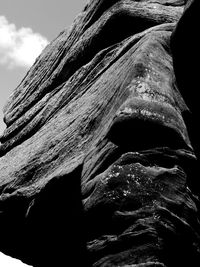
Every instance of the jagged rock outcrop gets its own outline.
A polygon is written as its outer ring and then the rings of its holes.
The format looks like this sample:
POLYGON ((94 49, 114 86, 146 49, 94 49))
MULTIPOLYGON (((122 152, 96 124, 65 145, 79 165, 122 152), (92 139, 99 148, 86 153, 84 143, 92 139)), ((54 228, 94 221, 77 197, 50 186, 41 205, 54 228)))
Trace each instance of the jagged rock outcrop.
POLYGON ((0 157, 0 217, 1 235, 0 250, 36 267, 51 266, 119 266, 123 267, 160 266, 192 266, 200 263, 199 214, 199 206, 196 168, 197 164, 195 139, 188 134, 188 120, 185 119, 190 112, 190 104, 185 97, 179 76, 180 55, 176 53, 172 43, 178 30, 177 22, 181 24, 185 1, 177 0, 145 0, 141 1, 121 0, 93 0, 88 3, 69 30, 65 30, 49 45, 45 49, 20 84, 13 93, 4 109, 6 129, 1 137, 0 157))

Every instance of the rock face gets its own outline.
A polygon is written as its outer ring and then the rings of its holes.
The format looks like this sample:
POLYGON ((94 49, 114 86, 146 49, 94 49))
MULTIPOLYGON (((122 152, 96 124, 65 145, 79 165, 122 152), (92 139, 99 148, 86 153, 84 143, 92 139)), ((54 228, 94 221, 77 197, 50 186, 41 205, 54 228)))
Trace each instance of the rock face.
POLYGON ((174 68, 176 76, 178 86, 181 91, 181 93, 190 109, 190 114, 187 114, 186 119, 188 126, 188 130, 190 134, 190 139, 192 140, 196 153, 200 158, 199 131, 199 127, 197 127, 197 121, 199 121, 198 98, 196 95, 196 91, 198 95, 198 82, 199 72, 197 66, 200 59, 199 46, 200 48, 200 40, 197 33, 198 32, 200 3, 200 1, 188 0, 184 13, 176 27, 172 35, 171 42, 171 48, 173 55, 174 68))
MULTIPOLYGON (((94 0, 89 2, 68 31, 64 30, 43 52, 13 93, 4 109, 6 129, 1 137, 0 157, 0 223, 1 235, 0 250, 36 267, 51 266, 81 266, 103 267, 107 266, 130 267, 161 266, 191 266, 200 264, 199 190, 196 176, 198 144, 190 130, 192 123, 186 119, 191 109, 197 110, 197 99, 188 86, 192 71, 183 72, 184 86, 181 80, 185 59, 180 62, 181 54, 178 47, 184 38, 182 31, 189 25, 191 16, 187 17, 188 12, 197 1, 187 4, 187 9, 183 13, 185 1, 177 0, 94 0)), ((188 53, 187 60, 191 60, 188 53)))

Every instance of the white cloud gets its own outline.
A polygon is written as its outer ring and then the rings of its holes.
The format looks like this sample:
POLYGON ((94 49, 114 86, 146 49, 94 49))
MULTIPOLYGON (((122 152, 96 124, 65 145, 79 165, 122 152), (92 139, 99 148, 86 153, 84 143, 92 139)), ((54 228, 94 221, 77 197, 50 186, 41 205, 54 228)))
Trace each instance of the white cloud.
POLYGON ((37 56, 38 56, 48 43, 48 40, 39 33, 34 33, 32 29, 23 27, 18 30, 14 24, 9 23, 5 16, 0 16, 0 64, 8 67, 9 68, 18 67, 22 67, 29 68, 34 62, 37 56))

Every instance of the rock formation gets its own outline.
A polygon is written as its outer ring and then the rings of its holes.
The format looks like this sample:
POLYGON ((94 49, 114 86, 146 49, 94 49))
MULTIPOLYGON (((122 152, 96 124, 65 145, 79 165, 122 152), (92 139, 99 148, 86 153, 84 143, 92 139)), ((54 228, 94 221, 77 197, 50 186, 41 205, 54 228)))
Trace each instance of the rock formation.
MULTIPOLYGON (((186 69, 184 64, 191 64, 195 51, 183 32, 193 18, 192 12, 196 13, 197 1, 189 1, 184 12, 185 0, 90 0, 69 30, 65 30, 45 48, 21 83, 12 94, 4 109, 6 129, 0 139, 0 223, 1 235, 0 250, 35 267, 54 266, 90 266, 97 267, 116 266, 120 267, 181 266, 198 266, 200 262, 200 238, 199 211, 197 165, 198 144, 191 118, 191 111, 197 114, 197 102, 196 93, 190 90, 190 80, 195 83, 197 76, 193 81, 192 72, 193 66, 186 69), (184 56, 179 48, 184 39, 188 40, 183 44, 184 56)), ((196 38, 196 33, 189 38, 196 38)))
POLYGON ((200 154, 200 149, 199 138, 200 132, 197 123, 199 121, 198 98, 196 92, 198 95, 198 78, 199 72, 198 63, 200 60, 200 52, 199 54, 200 40, 197 35, 199 22, 200 1, 194 1, 188 0, 184 13, 176 27, 172 35, 171 42, 171 48, 173 55, 174 68, 177 82, 179 88, 190 110, 190 113, 187 113, 185 119, 192 143, 199 160, 200 154))

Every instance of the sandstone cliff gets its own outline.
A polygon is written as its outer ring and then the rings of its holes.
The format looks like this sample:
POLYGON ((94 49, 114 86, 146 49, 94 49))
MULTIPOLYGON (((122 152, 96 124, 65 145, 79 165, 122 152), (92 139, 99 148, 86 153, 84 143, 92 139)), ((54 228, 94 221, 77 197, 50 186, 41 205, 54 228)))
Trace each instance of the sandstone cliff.
MULTIPOLYGON (((200 265, 199 214, 197 163, 198 147, 197 138, 194 134, 191 111, 197 116, 197 95, 191 91, 188 80, 192 75, 192 67, 183 72, 185 64, 191 59, 189 53, 181 60, 181 52, 179 48, 185 38, 181 32, 189 25, 192 14, 187 18, 187 10, 191 10, 197 1, 190 1, 184 14, 185 0, 90 0, 69 30, 65 30, 47 46, 20 84, 13 93, 4 109, 6 129, 0 139, 0 224, 1 234, 0 251, 18 258, 35 267, 54 266, 119 266, 123 267, 160 266, 193 266, 193 261, 200 265)), ((190 44, 192 56, 195 53, 190 44)), ((189 44, 185 43, 185 52, 189 44)))

